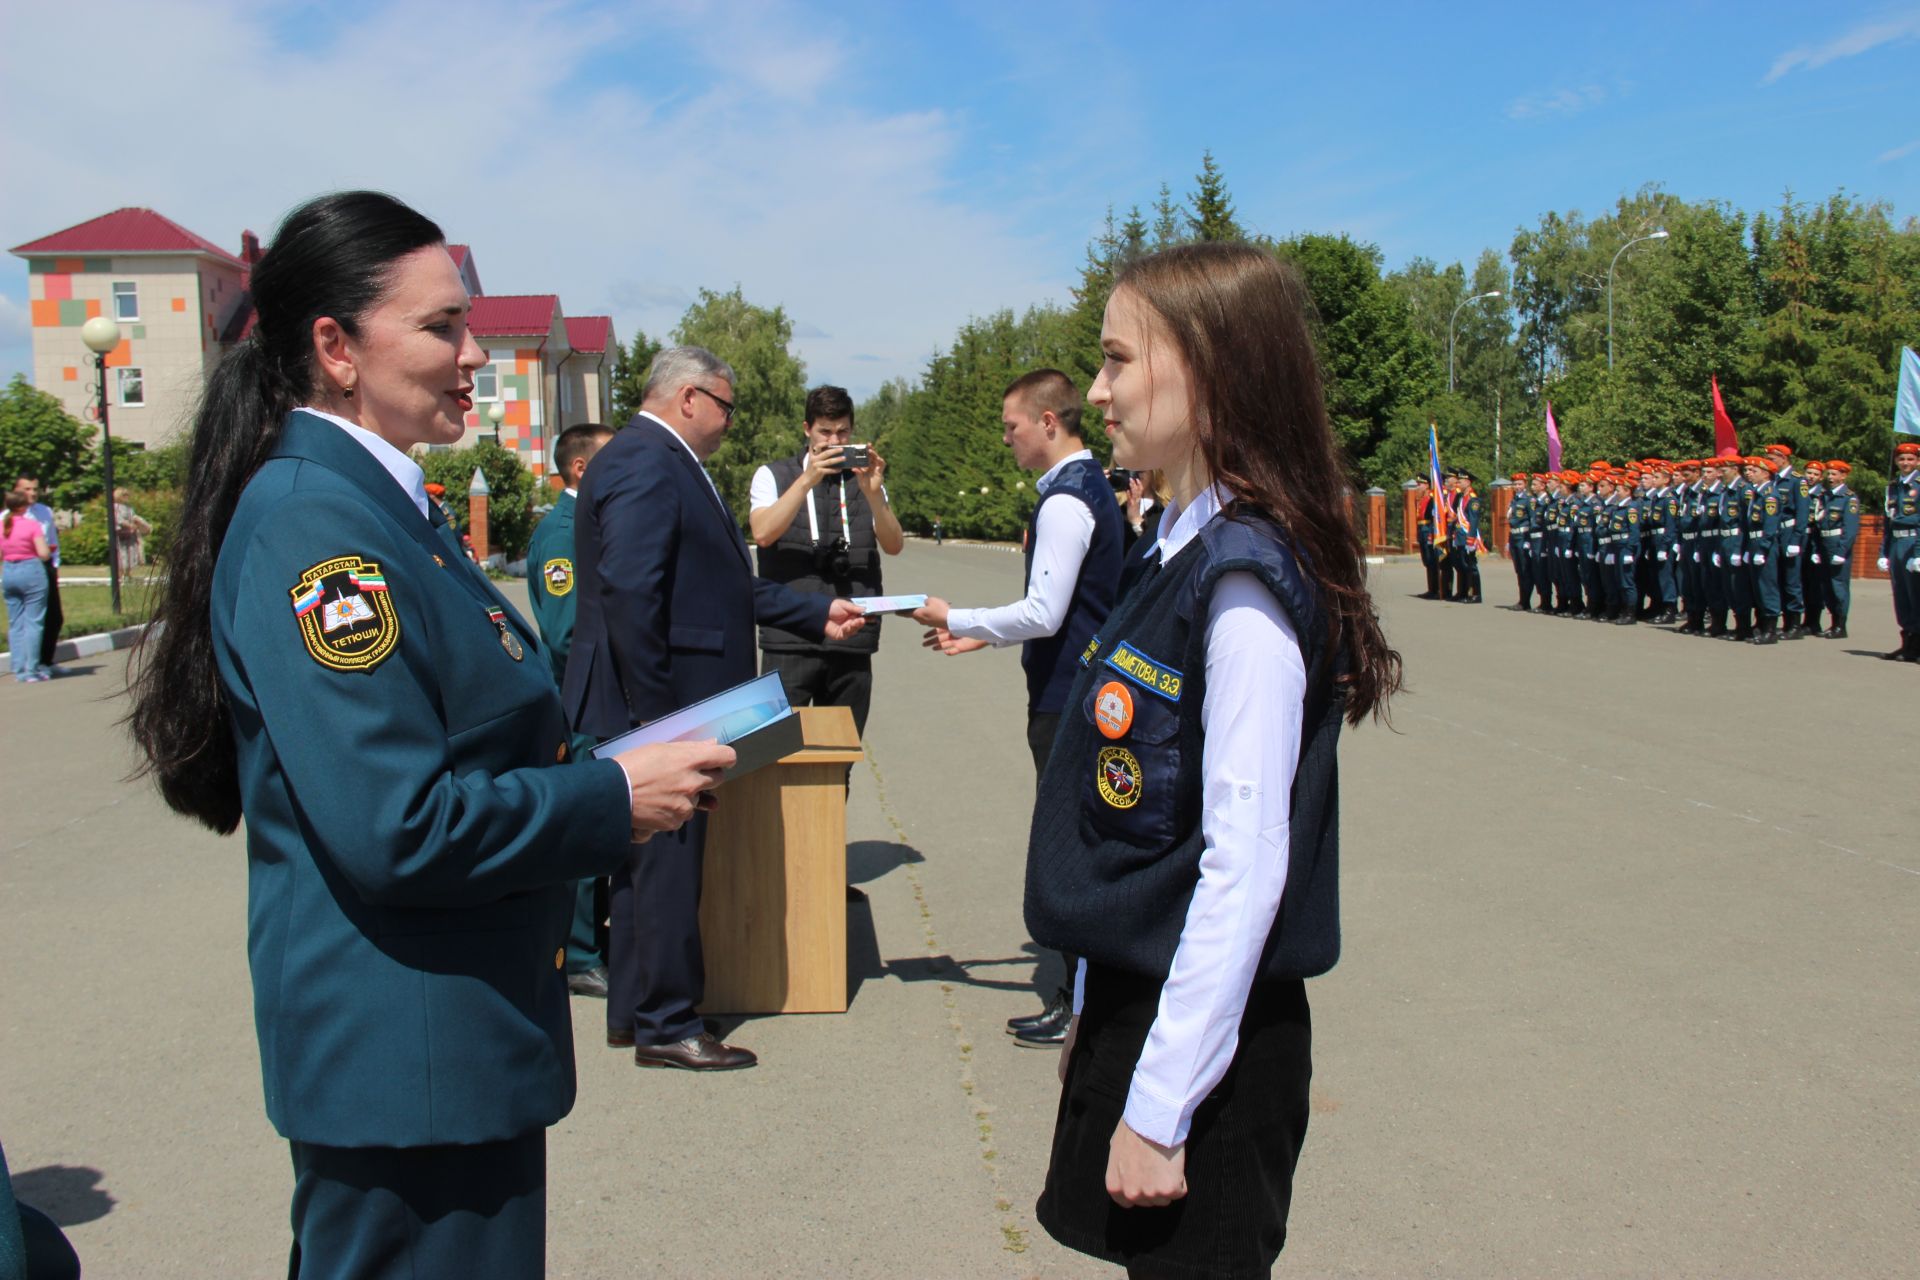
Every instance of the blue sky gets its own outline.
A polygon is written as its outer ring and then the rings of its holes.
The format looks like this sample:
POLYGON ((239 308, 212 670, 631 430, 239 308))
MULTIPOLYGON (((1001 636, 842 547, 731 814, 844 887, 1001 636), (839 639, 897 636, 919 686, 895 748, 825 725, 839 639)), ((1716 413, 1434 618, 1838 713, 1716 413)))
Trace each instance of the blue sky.
MULTIPOLYGON (((361 184, 396 191, 473 247, 490 292, 559 292, 569 313, 612 312, 620 335, 667 330, 700 288, 741 286, 750 300, 787 307, 812 381, 841 381, 863 395, 892 375, 912 376, 969 315, 1064 298, 1107 205, 1149 204, 1162 179, 1184 193, 1209 146, 1225 169, 1244 224, 1271 234, 1341 230, 1379 245, 1391 267, 1415 256, 1467 261, 1549 210, 1598 211, 1647 182, 1750 210, 1842 190, 1920 215, 1920 5, 1692 4, 1585 6, 1042 3, 876 4, 477 0, 456 5, 97 0, 88 20, 113 37, 82 53, 65 12, 45 4, 11 12, 0 67, 0 243, 11 246, 124 204, 147 204, 226 246, 247 226, 266 236, 284 211, 316 191, 361 184), (86 148, 67 114, 84 58, 112 86, 113 143, 86 148), (179 69, 155 84, 152 65, 179 69)), ((0 259, 0 378, 29 366, 25 263, 0 259)))

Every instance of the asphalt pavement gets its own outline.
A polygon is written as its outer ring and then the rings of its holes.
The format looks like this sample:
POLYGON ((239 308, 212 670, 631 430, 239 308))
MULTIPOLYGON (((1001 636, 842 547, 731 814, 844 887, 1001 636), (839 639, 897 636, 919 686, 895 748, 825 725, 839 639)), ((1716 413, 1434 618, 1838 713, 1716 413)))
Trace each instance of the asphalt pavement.
MULTIPOLYGON (((1308 987, 1316 1029, 1313 1111, 1281 1274, 1321 1276, 1913 1276, 1920 1253, 1920 799, 1911 783, 1920 669, 1875 659, 1894 639, 1886 584, 1857 585, 1852 640, 1750 646, 1418 599, 1418 566, 1398 561, 1375 570, 1375 591, 1409 677, 1390 726, 1368 725, 1342 740, 1344 960, 1308 987)), ((576 1000, 581 1096, 550 1138, 550 1273, 555 1276, 1065 1277, 1117 1273, 1056 1246, 1032 1222, 1057 1098, 1053 1054, 1014 1047, 1001 1023, 1037 1006, 1019 899, 1032 788, 1015 651, 942 658, 922 650, 911 622, 887 621, 866 759, 852 777, 849 870, 867 900, 849 905, 851 1011, 726 1022, 727 1035, 761 1054, 758 1069, 716 1077, 641 1071, 602 1044, 603 1006, 576 1000)), ((0 781, 0 1133, 20 1196, 65 1224, 90 1276, 219 1277, 284 1273, 290 1162, 262 1109, 245 961, 245 848, 170 815, 131 769, 120 718, 126 654, 107 654, 46 686, 0 685, 8 750, 0 781)), ((887 587, 991 605, 1020 593, 1021 559, 1003 548, 915 543, 887 566, 887 587)), ((1512 574, 1496 559, 1486 566, 1489 600, 1505 601, 1512 574)))

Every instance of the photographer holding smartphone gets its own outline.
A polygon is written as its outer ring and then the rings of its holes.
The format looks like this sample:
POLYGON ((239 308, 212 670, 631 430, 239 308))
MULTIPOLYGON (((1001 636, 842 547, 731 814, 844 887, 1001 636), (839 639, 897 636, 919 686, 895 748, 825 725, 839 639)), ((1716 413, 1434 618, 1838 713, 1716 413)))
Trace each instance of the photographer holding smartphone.
MULTIPOLYGON (((799 453, 758 467, 751 482, 749 521, 761 577, 805 592, 844 597, 884 595, 880 556, 898 554, 904 543, 899 522, 890 508, 884 484, 886 461, 866 444, 853 444, 854 405, 845 388, 821 385, 808 393, 805 412, 805 446, 799 453)), ((818 641, 771 626, 759 629, 764 671, 779 671, 792 705, 848 706, 863 736, 871 699, 872 657, 879 643, 879 618, 845 641, 818 641)))

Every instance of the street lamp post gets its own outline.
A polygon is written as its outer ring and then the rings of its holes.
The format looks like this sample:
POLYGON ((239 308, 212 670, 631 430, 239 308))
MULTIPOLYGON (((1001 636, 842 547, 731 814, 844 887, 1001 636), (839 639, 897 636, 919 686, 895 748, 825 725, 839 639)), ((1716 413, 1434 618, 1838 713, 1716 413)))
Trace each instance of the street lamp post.
POLYGON ((1607 331, 1609 370, 1614 367, 1613 336, 1613 283, 1614 267, 1623 253, 1634 245, 1643 242, 1668 238, 1668 232, 1663 229, 1657 229, 1647 235, 1630 240, 1621 246, 1614 255, 1609 267, 1606 286, 1608 301, 1608 326, 1607 331))
POLYGON ((1460 310, 1472 302, 1492 298, 1499 298, 1503 296, 1500 290, 1493 290, 1463 300, 1454 308, 1449 320, 1448 351, 1449 382, 1448 387, 1450 395, 1455 388, 1454 357, 1454 323, 1460 310))
POLYGON ((108 401, 105 372, 105 357, 119 346, 121 339, 120 325, 106 316, 95 316, 85 322, 81 329, 81 341, 95 354, 100 425, 102 430, 103 465, 111 610, 117 617, 121 612, 121 601, 116 511, 108 401))
POLYGON ((487 409, 486 416, 491 425, 494 446, 499 447, 500 441, 499 430, 506 414, 504 403, 496 399, 487 409))

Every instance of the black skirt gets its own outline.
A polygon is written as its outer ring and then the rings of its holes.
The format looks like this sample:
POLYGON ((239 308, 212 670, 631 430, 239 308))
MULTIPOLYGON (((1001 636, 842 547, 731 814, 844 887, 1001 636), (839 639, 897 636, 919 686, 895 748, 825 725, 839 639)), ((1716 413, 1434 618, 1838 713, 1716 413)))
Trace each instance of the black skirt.
POLYGON ((1234 1059, 1224 1077, 1195 1111, 1186 1146, 1187 1196, 1166 1207, 1122 1208, 1109 1197, 1104 1184, 1111 1138, 1121 1120, 1133 1073, 1157 1010, 1162 982, 1089 966, 1081 1019, 1060 1103, 1046 1184, 1036 1208, 1037 1219, 1053 1238, 1067 1247, 1132 1268, 1138 1275, 1178 1277, 1267 1276, 1284 1245, 1294 1169, 1308 1124, 1311 1065, 1309 1012, 1302 981, 1256 983, 1249 997, 1234 1059))

